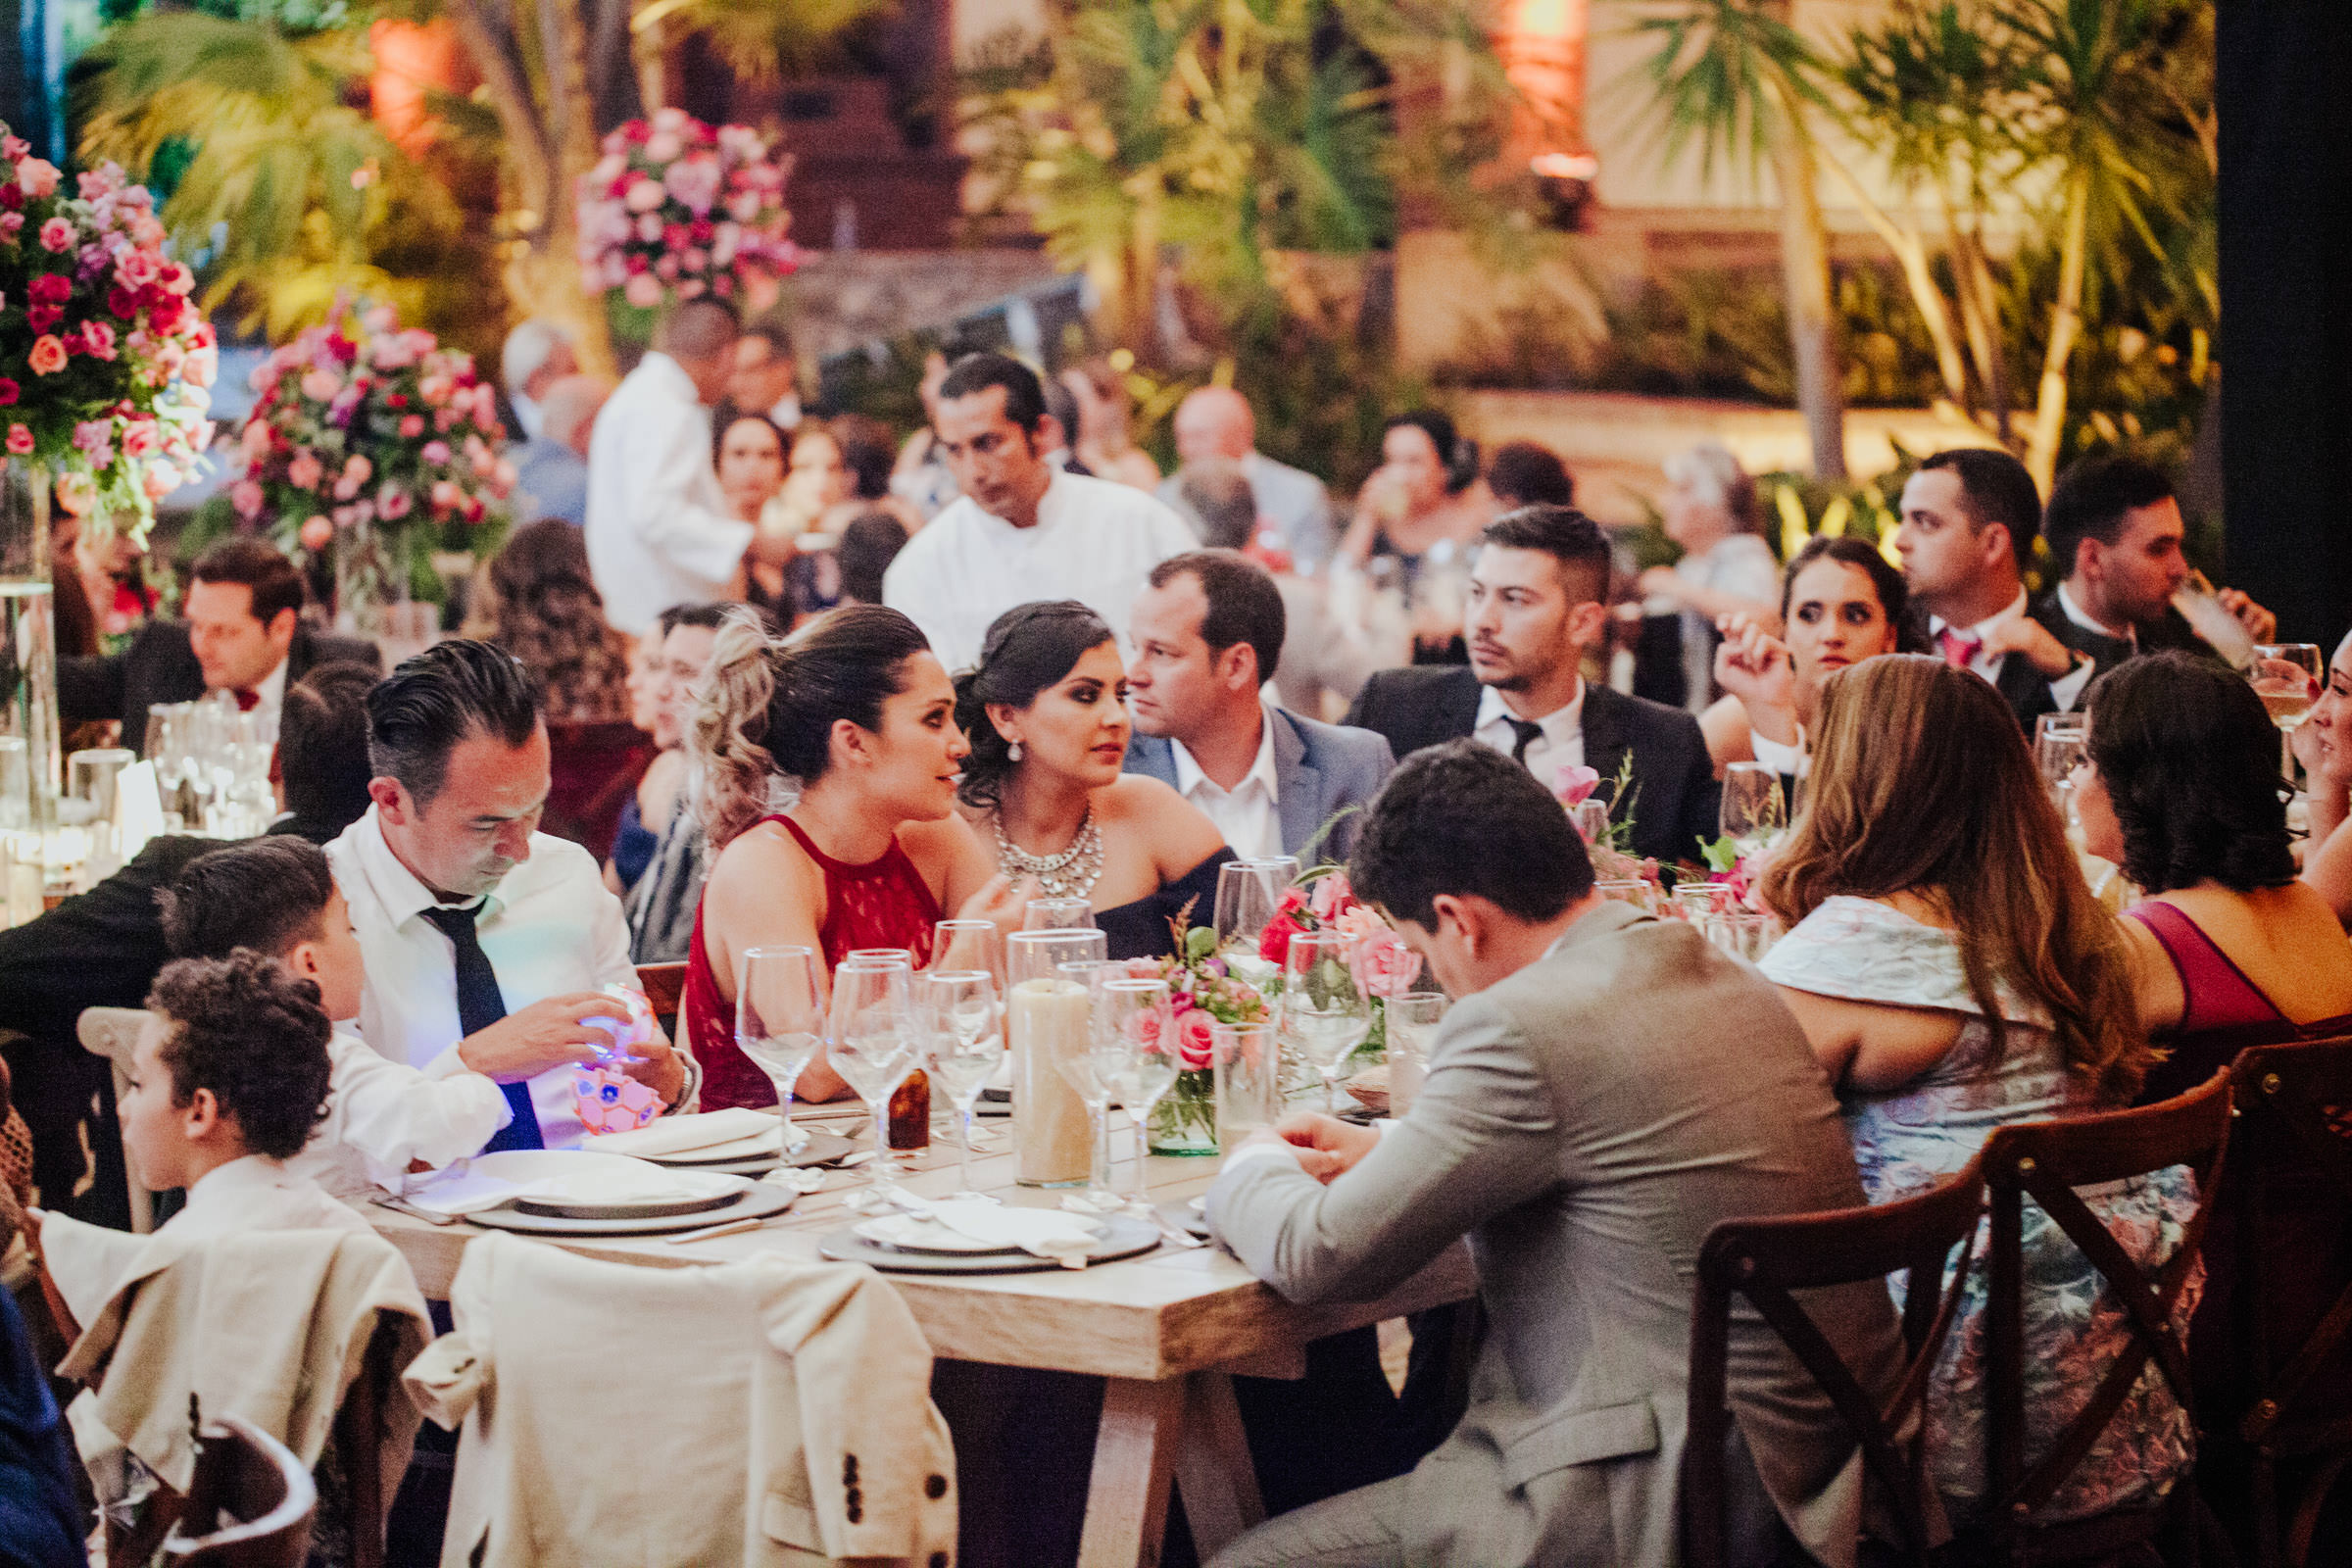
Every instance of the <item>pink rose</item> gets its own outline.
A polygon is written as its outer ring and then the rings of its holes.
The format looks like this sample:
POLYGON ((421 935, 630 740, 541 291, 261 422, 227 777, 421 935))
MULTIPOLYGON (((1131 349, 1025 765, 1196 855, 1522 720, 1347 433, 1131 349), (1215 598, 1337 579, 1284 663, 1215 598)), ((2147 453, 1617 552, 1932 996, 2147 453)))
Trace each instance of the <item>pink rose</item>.
POLYGON ((68 356, 62 340, 53 334, 44 334, 34 343, 29 356, 29 363, 35 373, 45 375, 54 373, 67 368, 68 356))
POLYGON ((0 213, 0 238, 4 238, 13 242, 21 231, 24 221, 24 214, 17 212, 0 213))
POLYGON ((232 504, 239 514, 249 519, 259 516, 265 498, 262 485, 253 478, 239 480, 231 489, 232 504))
POLYGON ((332 488, 332 494, 337 501, 348 502, 358 495, 362 481, 348 472, 338 478, 332 488))
POLYGON ((299 532, 299 540, 306 549, 315 552, 322 550, 333 538, 333 525, 325 515, 314 514, 303 523, 299 532))
POLYGON ((24 423, 11 424, 6 439, 6 448, 9 453, 20 456, 32 454, 35 447, 35 439, 30 429, 24 423))
POLYGON ((366 484, 372 476, 373 470, 371 461, 363 454, 353 454, 348 457, 342 476, 358 484, 366 484))
POLYGON ((1312 885, 1310 906, 1317 920, 1330 920, 1343 908, 1352 902, 1351 888, 1344 872, 1335 871, 1317 879, 1312 885))
POLYGON ((399 423, 398 432, 402 439, 415 439, 424 432, 426 422, 422 416, 412 414, 404 416, 399 423))
POLYGON ((122 439, 122 449, 125 456, 132 459, 144 459, 155 455, 162 445, 161 435, 155 422, 149 418, 127 424, 122 439))
POLYGON ((413 507, 413 496, 407 488, 386 484, 378 493, 376 502, 379 514, 386 521, 396 521, 409 514, 413 507))
POLYGON ((1288 910, 1280 913, 1262 929, 1260 945, 1260 957, 1279 966, 1286 960, 1291 939, 1305 929, 1288 910))
POLYGON ((47 197, 54 193, 62 177, 62 172, 57 166, 37 158, 26 158, 18 165, 17 175, 19 185, 25 197, 36 199, 47 197))
POLYGON ((317 491, 323 476, 323 466, 314 453, 307 448, 297 452, 288 466, 287 480, 296 488, 307 491, 317 491))
POLYGON ((645 213, 661 206, 667 196, 661 182, 641 176, 629 185, 623 197, 623 205, 632 213, 645 213))
POLYGON ((1213 1020, 1206 1011, 1196 1008, 1186 1012, 1177 1019, 1176 1037, 1177 1053, 1184 1070, 1197 1070, 1209 1067, 1212 1063, 1213 1020))
POLYGON ((446 441, 434 440, 425 444, 421 451, 421 458, 425 463, 437 466, 445 466, 451 462, 453 455, 452 449, 446 441))
POLYGON ((159 501, 178 488, 184 481, 179 469, 169 464, 157 463, 148 466, 141 477, 142 488, 150 501, 159 501))
POLYGON ((445 512, 455 510, 464 503, 464 492, 453 482, 445 479, 437 482, 430 489, 430 501, 434 507, 445 512))
POLYGON ((326 367, 315 367, 304 374, 299 384, 303 395, 317 402, 331 402, 343 388, 343 379, 339 372, 326 367))
POLYGON ((660 279, 649 273, 639 273, 630 277, 623 290, 625 302, 639 309, 654 309, 662 303, 662 289, 660 279))
POLYGON ((86 515, 95 504, 96 490, 94 481, 86 474, 78 472, 68 472, 57 479, 55 489, 57 501, 67 512, 76 516, 86 515))
POLYGON ((43 249, 53 253, 62 253, 74 247, 76 237, 75 228, 71 220, 58 216, 45 221, 38 232, 39 242, 43 249))
POLYGON ((102 321, 90 320, 81 329, 85 353, 100 360, 113 361, 117 356, 117 339, 114 327, 102 321))
POLYGON ((1600 783, 1600 774, 1591 766, 1573 765, 1560 768, 1555 777, 1553 794, 1565 806, 1573 806, 1591 797, 1600 783))
POLYGON ((1421 956, 1409 949, 1392 933, 1384 931, 1365 938, 1354 945, 1349 956, 1349 968, 1359 988, 1374 997, 1393 998, 1404 995, 1418 976, 1422 965, 1421 956))

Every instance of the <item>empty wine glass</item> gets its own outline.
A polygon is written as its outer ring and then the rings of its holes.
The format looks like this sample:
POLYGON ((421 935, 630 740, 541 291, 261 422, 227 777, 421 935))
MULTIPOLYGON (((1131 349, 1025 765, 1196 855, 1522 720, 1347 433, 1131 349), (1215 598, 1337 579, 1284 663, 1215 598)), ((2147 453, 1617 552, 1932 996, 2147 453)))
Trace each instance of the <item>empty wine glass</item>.
POLYGON ((1743 858, 1759 854, 1787 824, 1786 805, 1779 773, 1764 763, 1748 761, 1730 763, 1723 782, 1719 821, 1721 834, 1735 843, 1743 858))
POLYGON ((2036 765, 2053 800, 2065 810, 2070 777, 2087 750, 2087 715, 2079 711, 2040 714, 2036 719, 2034 749, 2036 765))
POLYGON ((1081 929, 1094 927, 1096 923, 1091 903, 1085 898, 1064 898, 1057 897, 1032 900, 1026 903, 1022 930, 1027 931, 1081 929))
POLYGON ((835 970, 828 1027, 827 1058, 834 1071, 868 1102, 874 1119, 873 1187, 888 1186, 894 1173, 888 1146, 888 1105, 893 1093, 914 1067, 916 1035, 911 1014, 909 974, 905 964, 846 957, 835 970))
POLYGON ((2290 735, 2306 719, 2321 690, 2325 674, 2324 650, 2313 644, 2257 645, 2255 662, 2246 674, 2281 735, 2283 774, 2291 780, 2295 771, 2290 735))
POLYGON ((735 1040, 742 1053, 767 1075, 776 1091, 781 1119, 781 1149, 788 1157, 800 1144, 790 1117, 796 1082, 823 1043, 826 1017, 817 953, 810 948, 795 946, 753 947, 744 953, 738 973, 735 1040))
POLYGON ((959 1191, 971 1193, 970 1168, 974 1107, 981 1092, 1003 1058, 1004 1050, 995 978, 985 970, 933 970, 918 981, 918 999, 925 1021, 926 1060, 931 1075, 959 1114, 962 1136, 959 1152, 959 1191))
POLYGON ((936 922, 933 929, 931 968, 936 971, 961 971, 983 970, 1001 982, 1004 974, 1003 937, 993 921, 950 919, 936 922))
POLYGON ((1282 894, 1298 877, 1299 863, 1295 856, 1235 859, 1220 865, 1212 919, 1220 953, 1233 948, 1255 956, 1265 927, 1273 919, 1282 894))
POLYGON ((1327 1091, 1327 1109, 1336 1116, 1338 1071, 1347 1058, 1369 1036, 1372 999, 1356 982, 1348 961, 1348 938, 1334 929, 1294 934, 1285 956, 1278 1026, 1285 1039, 1296 1045, 1322 1077, 1327 1091))
POLYGON ((1054 1064, 1088 1109, 1090 1121, 1090 1172, 1087 1194, 1088 1200, 1106 1204, 1118 1202, 1111 1178, 1107 1111, 1114 1095, 1107 1069, 1109 1063, 1094 1050, 1103 983, 1128 975, 1124 961, 1088 959, 1061 963, 1057 968, 1061 978, 1084 987, 1089 997, 1088 1032, 1076 1048, 1057 1056, 1054 1064))
POLYGON ((1164 980, 1114 976, 1096 988, 1091 1053, 1100 1058, 1096 1071, 1131 1120, 1135 1143, 1135 1179, 1129 1200, 1140 1202, 1147 1200, 1148 1122, 1154 1106, 1173 1085, 1178 1065, 1174 1046, 1169 988, 1164 980))

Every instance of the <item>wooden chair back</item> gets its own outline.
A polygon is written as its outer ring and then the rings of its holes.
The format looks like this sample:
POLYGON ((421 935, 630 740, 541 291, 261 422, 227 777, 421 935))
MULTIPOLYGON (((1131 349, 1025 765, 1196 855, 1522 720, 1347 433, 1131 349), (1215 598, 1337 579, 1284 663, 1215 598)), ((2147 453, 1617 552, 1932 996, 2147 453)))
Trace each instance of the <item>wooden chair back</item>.
POLYGON ((2124 1550, 2156 1535, 2157 1515, 2108 1516, 2061 1532, 2034 1518, 2075 1473, 2152 1359, 2193 1420, 2195 1403, 2185 1346, 2172 1319, 2199 1257, 2226 1158, 2230 1121, 2229 1074, 2220 1071, 2195 1091, 2149 1106, 1996 1128, 1981 1152, 1989 1204, 1986 1323, 1988 1526, 2014 1557, 2028 1552, 2024 1543, 2038 1534, 2090 1551, 2124 1550), (2132 1336, 2129 1346, 2105 1371, 2083 1407, 2030 1468, 2025 1453, 2025 1388, 2023 1207, 2029 1196, 2087 1258, 2121 1306, 2132 1336), (2175 1168, 2188 1166, 2198 1185, 2198 1202, 2177 1250, 2149 1276, 2078 1194, 2079 1189, 2175 1168))
POLYGON ((551 788, 540 830, 581 844, 601 862, 610 855, 623 805, 657 754, 649 736, 625 721, 561 721, 548 724, 551 747, 551 788))
MULTIPOLYGON (((84 1050, 111 1062, 116 1102, 120 1106, 129 1084, 134 1043, 148 1015, 144 1009, 96 1006, 83 1009, 76 1020, 76 1036, 84 1050)), ((145 1185, 132 1152, 126 1142, 122 1149, 132 1232, 145 1235, 154 1229, 154 1197, 145 1185)))
POLYGON ((313 1478, 290 1450, 261 1429, 231 1415, 200 1426, 192 1484, 182 1517, 162 1544, 162 1559, 180 1568, 302 1568, 308 1551, 317 1502, 313 1478))
POLYGON ((2216 1421, 2230 1417, 2250 1451, 2255 1556, 2262 1568, 2308 1564, 2322 1508, 2352 1454, 2352 1138, 2341 1107, 2352 1107, 2352 1037, 2250 1049, 2239 1055, 2231 1071, 2236 1119, 2221 1222, 2235 1270, 2226 1325, 2226 1409, 2213 1412, 2216 1421), (2290 1520, 2282 1519, 2278 1470, 2282 1459, 2314 1462, 2290 1520))
POLYGON ((1720 1568, 1728 1562, 1726 1454, 1729 1427, 1727 1369, 1733 1297, 1745 1297, 1808 1371, 1860 1446, 1868 1474, 1888 1502, 1908 1560, 1924 1568, 1936 1542, 1925 1464, 1925 1396, 1970 1274, 1984 1187, 1977 1160, 1926 1193, 1877 1206, 1724 1222, 1712 1228, 1700 1251, 1694 1290, 1689 1373, 1688 1437, 1682 1463, 1681 1508, 1685 1562, 1691 1568, 1720 1568), (1906 1362, 1892 1401, 1882 1409, 1794 1296, 1795 1291, 1886 1278, 1899 1271, 1907 1276, 1902 1320, 1906 1362))
POLYGON ((680 1009, 687 966, 683 961, 636 965, 637 983, 646 996, 655 1015, 675 1040, 674 1021, 680 1009))

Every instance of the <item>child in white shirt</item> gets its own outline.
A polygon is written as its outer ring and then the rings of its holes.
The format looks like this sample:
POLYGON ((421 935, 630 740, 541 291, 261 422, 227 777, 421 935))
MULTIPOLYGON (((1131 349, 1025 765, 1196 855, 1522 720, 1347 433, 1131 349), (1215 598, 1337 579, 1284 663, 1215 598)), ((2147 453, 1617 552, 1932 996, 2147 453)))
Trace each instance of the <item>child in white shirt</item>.
POLYGON ((293 975, 314 982, 335 1030, 327 1048, 332 1071, 327 1114, 309 1144, 289 1164, 338 1197, 357 1201, 378 1188, 393 1189, 411 1168, 435 1169, 479 1152, 513 1115, 509 1102, 491 1073, 523 1079, 564 1062, 592 1058, 593 1048, 470 1038, 421 1070, 384 1057, 364 1042, 355 1027, 366 980, 364 960, 345 901, 322 852, 307 841, 280 834, 227 846, 191 861, 172 888, 161 895, 166 938, 175 956, 222 958, 241 948, 279 959, 293 975))

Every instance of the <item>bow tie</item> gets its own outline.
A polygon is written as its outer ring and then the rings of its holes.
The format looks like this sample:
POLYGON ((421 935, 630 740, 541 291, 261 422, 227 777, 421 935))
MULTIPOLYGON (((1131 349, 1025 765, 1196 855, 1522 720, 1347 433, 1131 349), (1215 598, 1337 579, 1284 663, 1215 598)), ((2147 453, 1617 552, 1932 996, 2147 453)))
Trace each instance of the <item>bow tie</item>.
POLYGON ((1983 650, 1984 642, 1982 637, 1956 632, 1948 627, 1938 634, 1938 643, 1948 665, 1955 668, 1968 668, 1983 650))
POLYGON ((241 713, 252 711, 259 704, 261 700, 259 692, 249 689, 240 689, 231 693, 241 713))

